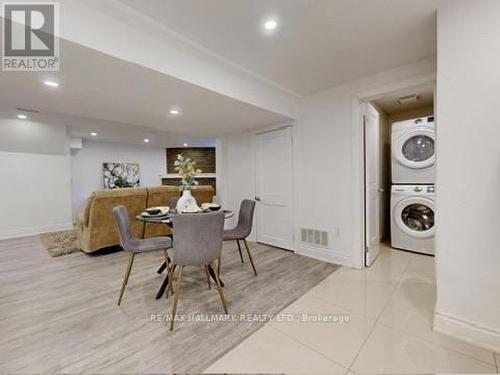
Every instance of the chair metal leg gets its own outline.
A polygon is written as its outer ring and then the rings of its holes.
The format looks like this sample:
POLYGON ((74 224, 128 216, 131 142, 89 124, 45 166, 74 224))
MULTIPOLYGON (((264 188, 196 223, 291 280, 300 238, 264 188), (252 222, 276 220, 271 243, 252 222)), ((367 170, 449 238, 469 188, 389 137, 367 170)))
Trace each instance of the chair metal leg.
POLYGON ((159 274, 163 273, 163 272, 168 266, 170 262, 170 259, 168 255, 168 250, 166 249, 164 249, 164 256, 165 260, 164 261, 157 270, 156 272, 159 274))
POLYGON ((240 254, 241 263, 244 263, 244 258, 243 258, 241 246, 239 240, 236 240, 238 246, 239 256, 240 254))
POLYGON ((174 292, 173 285, 173 268, 174 268, 173 264, 167 266, 167 277, 166 275, 167 284, 165 288, 165 298, 168 299, 169 293, 171 291, 173 296, 174 292))
POLYGON ((257 271, 255 267, 253 259, 249 248, 247 243, 246 239, 243 239, 243 241, 245 245, 247 253, 249 257, 250 262, 254 272, 255 276, 257 276, 257 271))
POLYGON ((159 274, 163 273, 163 272, 168 266, 166 261, 163 261, 159 268, 158 268, 156 272, 159 274))
POLYGON ((217 277, 220 281, 221 265, 221 257, 218 258, 217 267, 217 277))
POLYGON ((123 281, 122 286, 119 297, 117 305, 120 306, 121 302, 124 292, 126 286, 128 282, 128 281, 131 271, 135 255, 134 253, 130 253, 129 261, 128 265, 123 281))
MULTIPOLYGON (((167 261, 168 267, 172 266, 172 273, 171 275, 172 279, 172 283, 171 283, 169 288, 173 296, 174 292, 173 281, 173 272, 175 269, 175 265, 174 265, 169 257, 167 257, 167 261)), ((167 298, 168 296, 168 288, 167 290, 167 298)))
POLYGON ((179 273, 175 294, 173 307, 172 314, 170 327, 170 331, 172 331, 174 327, 174 323, 177 310, 178 301, 180 292, 180 289, 182 277, 184 266, 181 266, 179 272, 179 273))
POLYGON ((203 268, 205 273, 208 286, 208 289, 211 290, 211 285, 209 273, 208 268, 209 267, 205 265, 203 268))
MULTIPOLYGON (((221 300, 224 310, 225 313, 228 314, 228 311, 226 302, 218 274, 216 272, 216 284, 221 300)), ((220 259, 218 262, 218 268, 220 265, 220 259)))

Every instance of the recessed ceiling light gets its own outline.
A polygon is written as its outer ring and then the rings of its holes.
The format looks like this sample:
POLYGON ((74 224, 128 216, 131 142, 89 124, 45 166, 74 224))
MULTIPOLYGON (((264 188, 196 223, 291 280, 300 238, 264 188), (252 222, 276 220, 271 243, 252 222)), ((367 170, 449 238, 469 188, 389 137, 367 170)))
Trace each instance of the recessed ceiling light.
POLYGON ((184 143, 183 146, 186 147, 188 146, 188 143, 184 143))
POLYGON ((27 116, 23 114, 19 114, 16 116, 20 119, 27 119, 27 116))
POLYGON ((147 138, 145 138, 144 141, 145 143, 149 143, 149 139, 147 138))
POLYGON ((98 135, 97 134, 96 132, 93 132, 89 134, 94 137, 98 135))
POLYGON ((172 109, 168 112, 172 115, 177 115, 181 112, 177 109, 172 109))
POLYGON ((264 28, 269 31, 275 30, 277 28, 278 24, 277 20, 273 18, 269 18, 271 19, 267 19, 264 24, 264 28))
POLYGON ((54 81, 51 81, 47 80, 43 82, 46 86, 54 87, 58 87, 59 85, 60 84, 54 81))

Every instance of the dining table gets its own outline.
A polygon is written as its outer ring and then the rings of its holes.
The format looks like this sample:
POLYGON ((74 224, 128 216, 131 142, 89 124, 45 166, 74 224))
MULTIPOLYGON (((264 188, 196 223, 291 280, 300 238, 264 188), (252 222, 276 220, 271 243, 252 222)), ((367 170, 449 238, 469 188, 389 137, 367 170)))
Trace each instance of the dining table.
MULTIPOLYGON (((180 213, 173 209, 162 215, 149 215, 146 211, 136 216, 136 220, 145 223, 161 224, 166 225, 171 229, 173 234, 169 236, 173 239, 175 235, 175 231, 172 220, 175 215, 201 215, 214 212, 213 210, 207 209, 201 209, 200 211, 191 213, 180 213)), ((165 292, 168 282, 168 272, 156 295, 155 299, 160 299, 165 292)), ((167 257, 158 268, 157 273, 161 274, 168 266, 169 258, 167 257)), ((224 209, 220 209, 225 215, 226 220, 234 216, 234 211, 224 209)), ((211 278, 216 282, 216 275, 214 270, 211 265, 208 265, 208 271, 211 278)), ((224 287, 223 281, 219 279, 221 286, 224 287)))

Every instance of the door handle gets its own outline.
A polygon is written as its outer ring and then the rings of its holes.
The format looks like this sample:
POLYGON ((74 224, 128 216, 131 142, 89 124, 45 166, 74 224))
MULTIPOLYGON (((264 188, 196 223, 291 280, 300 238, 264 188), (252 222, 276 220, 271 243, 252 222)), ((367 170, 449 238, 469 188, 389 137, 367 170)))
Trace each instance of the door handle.
POLYGON ((260 202, 261 200, 261 198, 257 196, 253 197, 255 198, 255 201, 260 202))
POLYGON ((385 190, 382 188, 378 188, 378 192, 383 193, 385 190))

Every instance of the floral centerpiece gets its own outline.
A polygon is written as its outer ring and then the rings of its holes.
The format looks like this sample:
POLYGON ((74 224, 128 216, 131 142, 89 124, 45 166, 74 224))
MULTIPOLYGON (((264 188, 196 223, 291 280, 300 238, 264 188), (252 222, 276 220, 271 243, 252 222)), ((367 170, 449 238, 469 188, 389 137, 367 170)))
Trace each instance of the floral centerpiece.
POLYGON ((198 181, 194 178, 203 171, 195 167, 196 162, 179 154, 176 161, 174 163, 174 168, 181 178, 181 182, 179 188, 183 193, 181 198, 178 201, 176 209, 181 212, 194 212, 199 211, 196 201, 192 196, 190 191, 192 186, 198 185, 198 181))
POLYGON ((183 154, 179 154, 176 161, 174 162, 175 170, 179 175, 181 179, 181 183, 179 187, 180 191, 190 190, 193 185, 198 185, 198 183, 195 178, 195 176, 203 172, 199 169, 195 168, 196 162, 188 158, 184 158, 183 154))

